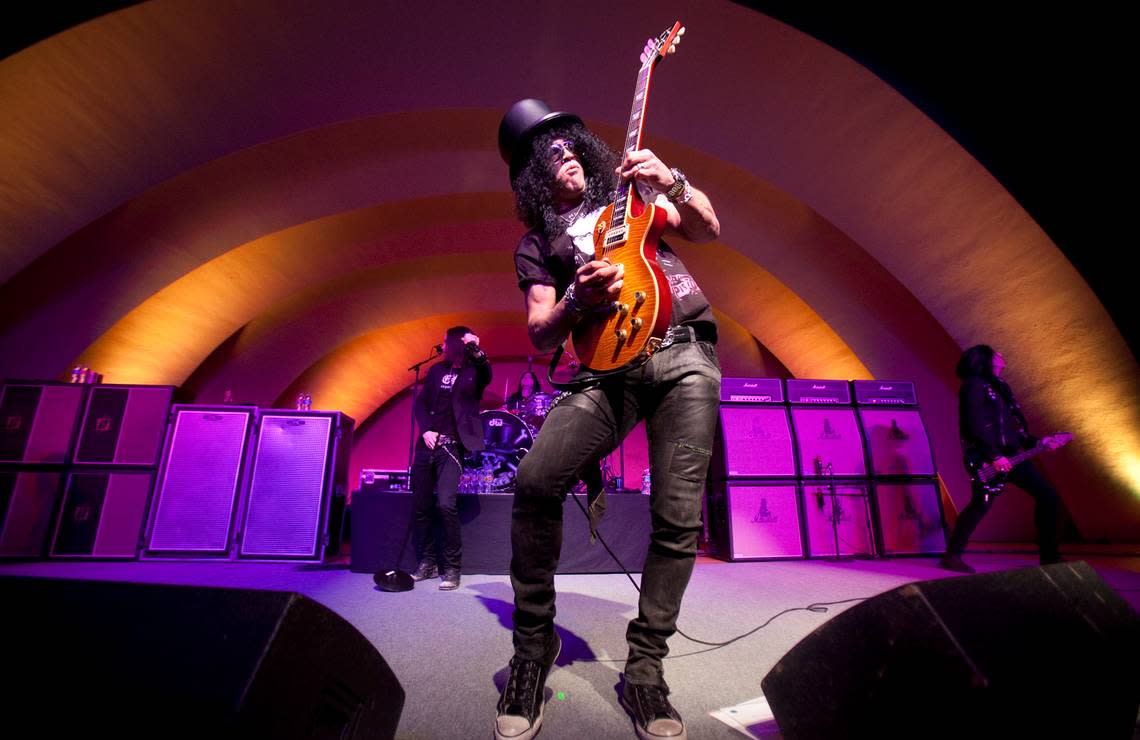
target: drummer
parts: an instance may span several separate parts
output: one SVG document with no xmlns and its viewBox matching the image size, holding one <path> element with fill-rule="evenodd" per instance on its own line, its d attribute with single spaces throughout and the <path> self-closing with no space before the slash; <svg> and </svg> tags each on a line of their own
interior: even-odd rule
<svg viewBox="0 0 1140 740">
<path fill-rule="evenodd" d="M 519 379 L 515 392 L 508 396 L 504 403 L 503 409 L 511 413 L 520 415 L 524 412 L 528 399 L 537 394 L 542 394 L 542 387 L 538 377 L 531 369 L 523 372 Z"/>
</svg>

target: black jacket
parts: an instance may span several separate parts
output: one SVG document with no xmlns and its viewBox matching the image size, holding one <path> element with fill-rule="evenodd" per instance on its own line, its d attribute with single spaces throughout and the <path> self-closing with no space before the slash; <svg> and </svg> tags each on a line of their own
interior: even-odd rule
<svg viewBox="0 0 1140 740">
<path fill-rule="evenodd" d="M 484 390 L 493 378 L 489 360 L 485 354 L 480 353 L 479 359 L 466 358 L 451 393 L 451 402 L 457 431 L 461 442 L 467 450 L 475 451 L 484 449 L 483 429 L 479 416 L 479 405 Z M 442 377 L 449 368 L 449 363 L 442 361 L 434 365 L 429 369 L 420 393 L 415 402 L 415 414 L 421 435 L 427 431 L 435 431 L 430 428 L 431 413 Z"/>
<path fill-rule="evenodd" d="M 1037 443 L 1037 439 L 1029 434 L 1027 423 L 1008 385 L 997 379 L 990 380 L 975 377 L 964 380 L 959 391 L 959 417 L 961 442 L 965 453 L 989 462 L 1001 456 L 1008 456 L 1033 446 Z"/>
</svg>

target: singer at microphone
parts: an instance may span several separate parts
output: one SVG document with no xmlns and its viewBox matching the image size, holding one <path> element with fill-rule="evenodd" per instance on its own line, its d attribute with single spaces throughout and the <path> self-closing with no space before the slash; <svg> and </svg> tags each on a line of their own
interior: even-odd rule
<svg viewBox="0 0 1140 740">
<path fill-rule="evenodd" d="M 411 576 L 416 582 L 440 578 L 440 590 L 454 590 L 460 585 L 462 547 L 457 506 L 457 495 L 465 453 L 484 449 L 482 422 L 478 416 L 480 400 L 492 377 L 491 367 L 486 355 L 479 347 L 479 337 L 464 325 L 448 328 L 442 345 L 434 345 L 443 358 L 429 369 L 421 392 L 415 400 L 415 414 L 421 436 L 417 442 L 412 467 L 414 542 L 419 564 Z M 437 541 L 435 522 L 437 515 L 442 524 L 442 541 Z"/>
</svg>

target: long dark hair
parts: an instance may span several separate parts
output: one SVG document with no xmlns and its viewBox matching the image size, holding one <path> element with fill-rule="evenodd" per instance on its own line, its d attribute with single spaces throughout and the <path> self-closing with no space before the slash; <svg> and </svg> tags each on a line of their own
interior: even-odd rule
<svg viewBox="0 0 1140 740">
<path fill-rule="evenodd" d="M 508 398 L 522 400 L 523 398 L 522 379 L 528 375 L 530 376 L 533 382 L 531 394 L 542 393 L 542 386 L 536 373 L 531 370 L 523 372 L 520 376 L 514 393 Z"/>
<path fill-rule="evenodd" d="M 980 378 L 990 381 L 995 379 L 993 372 L 993 363 L 995 351 L 990 345 L 980 344 L 971 347 L 964 351 L 959 360 L 955 370 L 956 374 L 960 379 L 965 380 L 972 378 Z"/>
<path fill-rule="evenodd" d="M 580 123 L 555 128 L 534 138 L 531 143 L 530 159 L 511 184 L 516 197 L 516 212 L 519 219 L 529 228 L 542 230 L 549 239 L 564 230 L 554 206 L 553 187 L 554 180 L 549 160 L 550 145 L 558 138 L 573 139 L 575 143 L 574 152 L 582 166 L 587 183 L 584 213 L 606 205 L 612 201 L 619 181 L 614 171 L 620 161 L 616 153 Z"/>
</svg>

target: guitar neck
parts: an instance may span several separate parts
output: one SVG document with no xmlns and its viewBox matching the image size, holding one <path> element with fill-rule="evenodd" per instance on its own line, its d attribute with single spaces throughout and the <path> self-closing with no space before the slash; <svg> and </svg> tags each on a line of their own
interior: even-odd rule
<svg viewBox="0 0 1140 740">
<path fill-rule="evenodd" d="M 640 68 L 634 93 L 633 102 L 622 154 L 623 158 L 630 152 L 641 148 L 641 144 L 651 79 L 657 59 L 645 64 Z M 620 217 L 619 224 L 625 222 L 629 216 L 628 204 L 630 200 L 637 197 L 634 183 L 632 179 L 627 185 L 621 188 L 615 201 L 614 212 L 615 221 Z"/>
</svg>

